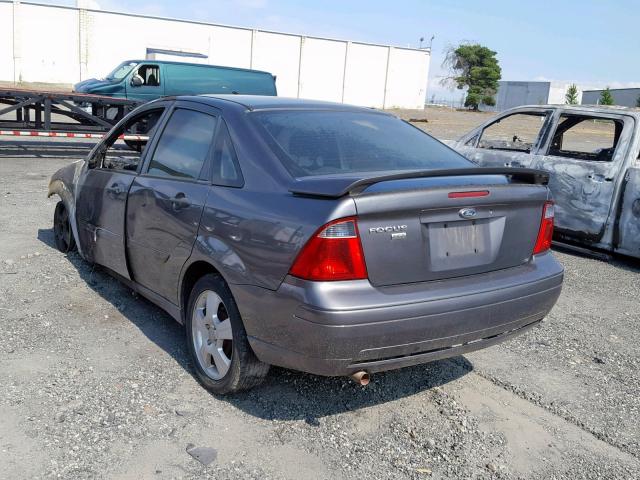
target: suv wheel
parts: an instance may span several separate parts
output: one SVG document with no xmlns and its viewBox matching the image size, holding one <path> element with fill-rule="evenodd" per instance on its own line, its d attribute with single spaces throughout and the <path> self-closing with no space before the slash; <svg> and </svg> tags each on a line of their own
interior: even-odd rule
<svg viewBox="0 0 640 480">
<path fill-rule="evenodd" d="M 218 275 L 208 274 L 199 279 L 193 288 L 189 299 L 186 320 L 186 334 L 188 347 L 193 360 L 197 378 L 210 391 L 217 394 L 226 394 L 253 387 L 261 383 L 268 371 L 270 366 L 259 361 L 251 349 L 238 309 L 229 289 Z"/>
<path fill-rule="evenodd" d="M 62 201 L 59 201 L 56 205 L 54 215 L 54 232 L 55 244 L 58 250 L 64 253 L 67 253 L 75 249 L 75 242 L 69 218 L 68 210 Z"/>
</svg>

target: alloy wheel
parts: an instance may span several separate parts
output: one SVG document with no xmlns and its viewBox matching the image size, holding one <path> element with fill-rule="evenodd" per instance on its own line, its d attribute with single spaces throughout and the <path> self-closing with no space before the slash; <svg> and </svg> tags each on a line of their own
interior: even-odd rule
<svg viewBox="0 0 640 480">
<path fill-rule="evenodd" d="M 199 364 L 209 378 L 219 380 L 225 376 L 231 366 L 233 334 L 231 322 L 225 306 L 219 295 L 211 290 L 205 290 L 198 297 L 196 301 L 191 324 L 194 349 Z"/>
</svg>

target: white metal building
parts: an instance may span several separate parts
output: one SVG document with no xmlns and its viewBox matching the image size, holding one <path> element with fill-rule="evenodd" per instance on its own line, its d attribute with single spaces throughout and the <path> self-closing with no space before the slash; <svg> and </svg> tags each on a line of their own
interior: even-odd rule
<svg viewBox="0 0 640 480">
<path fill-rule="evenodd" d="M 151 57 L 265 70 L 277 75 L 278 95 L 335 101 L 374 107 L 424 108 L 430 58 L 430 50 L 405 48 L 242 28 L 206 23 L 71 7 L 48 6 L 27 2 L 0 0 L 0 81 L 19 83 L 29 82 L 71 84 L 92 77 L 101 78 L 123 60 Z"/>
</svg>

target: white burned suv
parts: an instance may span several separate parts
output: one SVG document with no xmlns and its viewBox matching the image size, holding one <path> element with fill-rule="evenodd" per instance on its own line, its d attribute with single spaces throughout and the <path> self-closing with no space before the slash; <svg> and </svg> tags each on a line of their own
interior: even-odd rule
<svg viewBox="0 0 640 480">
<path fill-rule="evenodd" d="M 640 258 L 640 110 L 619 107 L 552 105 L 518 107 L 505 111 L 474 129 L 451 146 L 480 166 L 534 168 L 546 171 L 550 177 L 549 186 L 555 202 L 555 238 L 559 241 Z"/>
</svg>

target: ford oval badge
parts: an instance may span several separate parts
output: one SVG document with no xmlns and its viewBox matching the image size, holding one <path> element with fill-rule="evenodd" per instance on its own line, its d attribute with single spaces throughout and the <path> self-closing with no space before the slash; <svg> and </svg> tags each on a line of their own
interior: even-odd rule
<svg viewBox="0 0 640 480">
<path fill-rule="evenodd" d="M 471 219 L 476 217 L 477 215 L 477 210 L 474 208 L 462 208 L 459 212 L 460 217 L 467 219 Z"/>
</svg>

